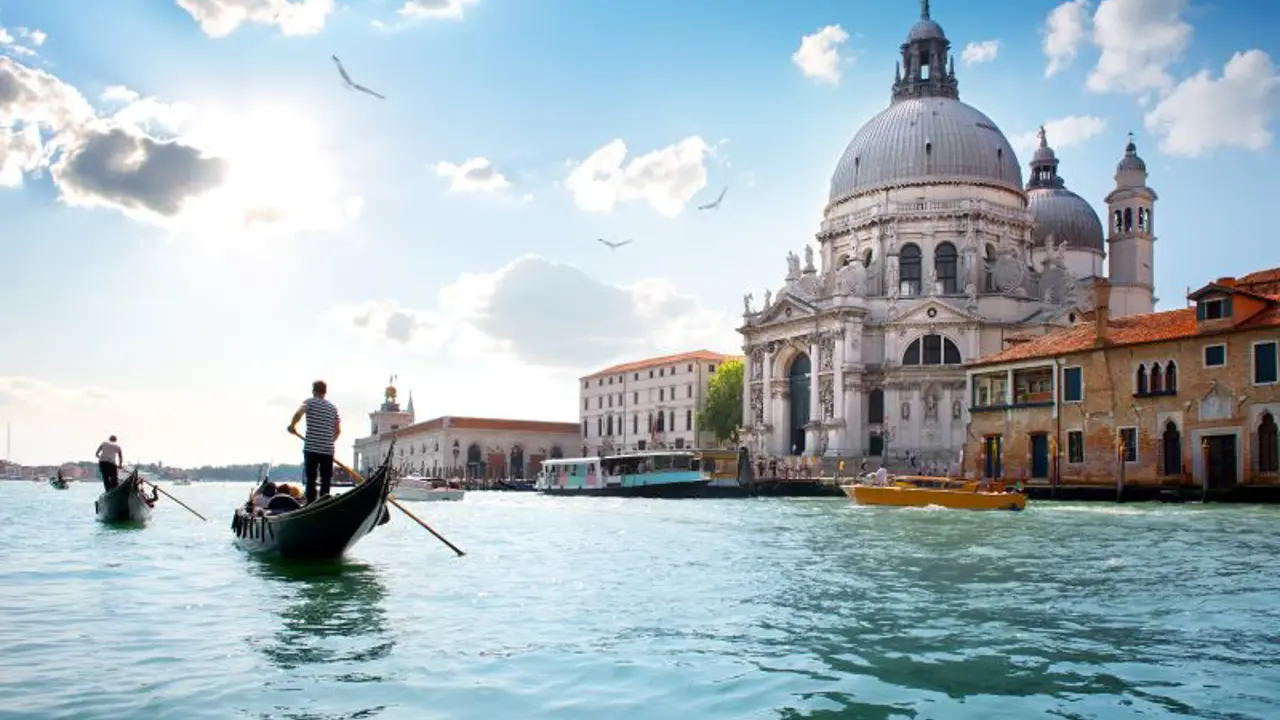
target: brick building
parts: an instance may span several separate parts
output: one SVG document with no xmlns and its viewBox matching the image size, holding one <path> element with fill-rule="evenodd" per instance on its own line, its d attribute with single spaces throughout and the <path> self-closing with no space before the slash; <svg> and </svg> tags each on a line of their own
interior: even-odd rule
<svg viewBox="0 0 1280 720">
<path fill-rule="evenodd" d="M 1116 488 L 1122 480 L 1125 488 L 1180 486 L 1214 490 L 1266 486 L 1280 490 L 1280 468 L 1277 461 L 1277 423 L 1280 419 L 1280 268 L 1239 278 L 1222 278 L 1188 295 L 1192 307 L 1120 318 L 1109 317 L 1109 285 L 1100 282 L 1094 289 L 1095 312 L 1080 317 L 1073 327 L 1038 337 L 1015 340 L 1008 349 L 970 364 L 967 370 L 972 414 L 965 447 L 966 473 L 1025 480 L 1032 486 Z"/>
</svg>

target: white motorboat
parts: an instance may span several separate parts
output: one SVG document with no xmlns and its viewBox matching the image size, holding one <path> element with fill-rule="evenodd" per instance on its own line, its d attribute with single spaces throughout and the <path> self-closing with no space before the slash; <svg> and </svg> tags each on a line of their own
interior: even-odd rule
<svg viewBox="0 0 1280 720">
<path fill-rule="evenodd" d="M 418 475 L 408 475 L 400 478 L 398 482 L 391 492 L 391 496 L 398 500 L 409 501 L 462 501 L 466 491 L 456 484 L 441 478 L 430 478 Z"/>
</svg>

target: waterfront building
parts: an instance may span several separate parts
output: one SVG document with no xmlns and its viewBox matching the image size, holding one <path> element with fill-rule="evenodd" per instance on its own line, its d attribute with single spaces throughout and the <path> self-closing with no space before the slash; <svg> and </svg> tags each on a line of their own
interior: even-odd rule
<svg viewBox="0 0 1280 720">
<path fill-rule="evenodd" d="M 1003 349 L 1003 338 L 1014 332 L 1046 332 L 1070 324 L 1092 304 L 1089 289 L 1097 278 L 1110 277 L 1113 317 L 1153 310 L 1154 191 L 1147 184 L 1146 167 L 1131 136 L 1116 167 L 1114 189 L 1106 198 L 1106 228 L 1088 202 L 1068 189 L 1042 127 L 1026 185 L 1013 147 L 990 117 L 962 102 L 949 39 L 923 2 L 921 17 L 903 41 L 889 106 L 858 130 L 836 165 L 815 247 L 788 253 L 783 286 L 766 290 L 759 308 L 750 292 L 744 297 L 743 350 L 749 360 L 744 379 L 744 443 L 752 452 L 774 455 L 912 456 L 942 466 L 958 461 L 968 421 L 964 363 Z"/>
<path fill-rule="evenodd" d="M 384 391 L 384 401 L 378 409 L 370 413 L 370 435 L 354 441 L 354 467 L 366 476 L 382 462 L 394 438 L 395 442 L 394 465 L 398 470 L 434 476 L 465 477 L 469 479 L 525 479 L 535 476 L 543 460 L 562 457 L 576 450 L 578 443 L 578 424 L 568 422 L 452 416 L 443 416 L 417 423 L 411 395 L 403 410 L 398 401 L 398 391 L 392 383 Z"/>
<path fill-rule="evenodd" d="M 1095 311 L 1070 328 L 1034 338 L 1018 338 L 1011 348 L 972 363 L 967 370 L 972 416 L 965 453 L 967 473 L 1064 486 L 1169 485 L 1230 489 L 1242 486 L 1280 486 L 1280 465 L 1277 458 L 1277 424 L 1280 420 L 1280 288 L 1275 287 L 1280 268 L 1240 278 L 1222 278 L 1187 295 L 1192 307 L 1120 318 L 1109 317 L 1109 287 L 1104 283 L 1095 284 Z"/>
<path fill-rule="evenodd" d="M 661 449 L 677 449 L 715 446 L 713 433 L 697 433 L 697 418 L 702 408 L 711 377 L 722 362 L 744 358 L 703 350 L 697 350 L 616 365 L 580 378 L 580 434 L 582 455 Z"/>
</svg>

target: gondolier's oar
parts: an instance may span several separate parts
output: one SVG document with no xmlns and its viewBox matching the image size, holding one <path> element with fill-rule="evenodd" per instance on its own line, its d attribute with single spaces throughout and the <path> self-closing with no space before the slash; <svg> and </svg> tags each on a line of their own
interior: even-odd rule
<svg viewBox="0 0 1280 720">
<path fill-rule="evenodd" d="M 139 477 L 139 481 L 150 485 L 158 491 L 184 508 L 202 520 L 207 522 L 207 519 L 199 513 L 154 483 Z"/>
<path fill-rule="evenodd" d="M 466 554 L 432 528 L 426 523 L 401 505 L 395 498 L 388 496 L 386 500 L 429 532 L 456 553 L 459 558 Z M 363 484 L 366 480 L 358 473 L 335 458 L 333 463 L 350 475 L 357 484 Z M 302 436 L 295 431 L 291 433 L 303 440 Z"/>
</svg>

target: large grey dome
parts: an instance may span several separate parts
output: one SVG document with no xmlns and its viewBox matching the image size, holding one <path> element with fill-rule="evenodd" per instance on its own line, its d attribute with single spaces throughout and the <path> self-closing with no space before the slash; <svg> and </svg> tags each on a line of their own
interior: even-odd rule
<svg viewBox="0 0 1280 720">
<path fill-rule="evenodd" d="M 1040 188 L 1027 191 L 1028 209 L 1034 219 L 1033 242 L 1037 245 L 1042 245 L 1048 235 L 1053 234 L 1055 244 L 1066 242 L 1069 249 L 1093 250 L 1105 252 L 1103 227 L 1098 216 L 1090 204 L 1080 196 L 1065 188 Z"/>
<path fill-rule="evenodd" d="M 1022 175 L 1018 161 L 1008 140 L 989 118 L 976 109 L 954 98 L 933 96 L 897 100 L 860 129 L 846 148 L 832 177 L 830 201 L 835 202 L 855 194 L 891 186 L 920 183 L 963 182 L 996 185 L 1018 191 L 1022 190 Z"/>
<path fill-rule="evenodd" d="M 1066 188 L 1065 181 L 1058 173 L 1059 160 L 1048 142 L 1043 125 L 1037 134 L 1039 142 L 1030 164 L 1031 175 L 1027 186 L 1028 210 L 1033 218 L 1033 243 L 1043 245 L 1047 237 L 1052 234 L 1055 244 L 1066 242 L 1069 249 L 1094 250 L 1105 253 L 1104 232 L 1100 219 L 1090 204 L 1083 198 Z"/>
</svg>

